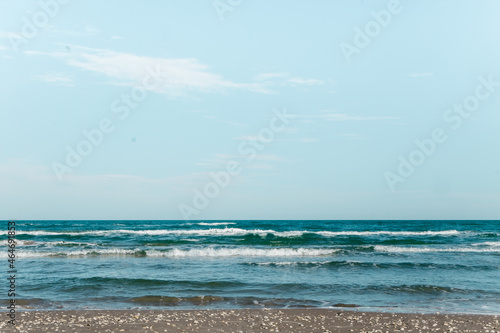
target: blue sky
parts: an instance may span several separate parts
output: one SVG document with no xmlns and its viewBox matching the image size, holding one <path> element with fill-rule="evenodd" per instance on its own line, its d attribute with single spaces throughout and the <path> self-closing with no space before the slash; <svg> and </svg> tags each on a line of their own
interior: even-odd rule
<svg viewBox="0 0 500 333">
<path fill-rule="evenodd" d="M 498 1 L 314 1 L 117 1 L 42 1 L 4 2 L 0 17 L 0 100 L 2 120 L 0 124 L 0 210 L 2 219 L 484 219 L 498 219 L 500 211 L 500 29 Z M 227 170 L 228 163 L 237 163 L 239 173 L 230 176 L 230 184 L 216 189 L 216 195 L 206 195 L 205 190 L 216 183 L 211 175 Z M 70 150 L 86 153 L 73 168 L 66 160 Z M 278 132 L 269 128 L 277 114 L 289 114 Z M 256 154 L 244 153 L 241 147 L 255 147 Z M 83 133 L 95 133 L 94 144 Z M 258 137 L 272 131 L 272 140 Z"/>
</svg>

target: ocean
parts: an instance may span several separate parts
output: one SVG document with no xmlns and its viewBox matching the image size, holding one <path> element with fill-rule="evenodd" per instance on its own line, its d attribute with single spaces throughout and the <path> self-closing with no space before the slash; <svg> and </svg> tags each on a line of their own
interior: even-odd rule
<svg viewBox="0 0 500 333">
<path fill-rule="evenodd" d="M 304 307 L 360 309 L 365 311 L 467 313 L 500 314 L 500 221 L 240 221 L 85 221 L 16 221 L 16 306 L 25 309 L 216 309 L 241 308 L 289 308 Z M 4 227 L 0 234 L 4 272 L 8 272 L 7 221 L 3 221 Z M 4 279 L 0 298 L 4 305 L 8 304 L 8 281 Z"/>
</svg>

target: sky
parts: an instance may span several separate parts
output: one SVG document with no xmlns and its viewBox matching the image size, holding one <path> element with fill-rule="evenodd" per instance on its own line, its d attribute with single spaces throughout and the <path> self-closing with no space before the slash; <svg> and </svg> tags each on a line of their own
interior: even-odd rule
<svg viewBox="0 0 500 333">
<path fill-rule="evenodd" d="M 251 1 L 245 0 L 142 1 L 50 0 L 16 2 L 1 0 L 0 23 L 0 219 L 329 219 L 499 219 L 500 211 L 500 1 L 436 0 Z"/>
</svg>

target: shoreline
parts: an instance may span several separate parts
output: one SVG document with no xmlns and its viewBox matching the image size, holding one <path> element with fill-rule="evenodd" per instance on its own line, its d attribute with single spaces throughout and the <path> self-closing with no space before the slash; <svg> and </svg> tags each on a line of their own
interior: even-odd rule
<svg viewBox="0 0 500 333">
<path fill-rule="evenodd" d="M 248 309 L 208 310 L 62 310 L 20 311 L 16 312 L 16 326 L 7 323 L 6 315 L 0 323 L 1 332 L 94 332 L 198 332 L 202 333 L 217 332 L 287 332 L 300 333 L 319 332 L 324 333 L 345 332 L 479 332 L 500 333 L 500 315 L 466 314 L 429 314 L 351 311 L 345 310 L 302 308 L 300 309 Z"/>
</svg>

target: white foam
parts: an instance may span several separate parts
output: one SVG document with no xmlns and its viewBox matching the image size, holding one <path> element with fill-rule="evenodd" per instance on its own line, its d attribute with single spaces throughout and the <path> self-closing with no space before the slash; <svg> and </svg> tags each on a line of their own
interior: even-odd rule
<svg viewBox="0 0 500 333">
<path fill-rule="evenodd" d="M 16 250 L 15 254 L 17 258 L 45 257 L 76 257 L 98 255 L 110 255 L 114 256 L 121 255 L 133 255 L 139 251 L 139 249 L 133 250 L 114 248 L 112 249 L 102 249 L 88 250 L 66 251 L 48 252 L 46 251 Z M 7 257 L 7 253 L 0 253 L 0 258 L 4 258 Z"/>
<path fill-rule="evenodd" d="M 114 248 L 110 249 L 103 249 L 87 250 L 83 250 L 66 252 L 67 257 L 68 256 L 78 256 L 99 255 L 133 255 L 137 253 L 141 249 L 127 249 Z"/>
<path fill-rule="evenodd" d="M 33 231 L 25 231 L 19 230 L 15 232 L 17 233 L 15 234 L 20 235 L 45 236 L 70 235 L 72 236 L 85 235 L 103 235 L 108 234 L 114 232 L 118 232 L 116 231 L 107 230 L 95 231 L 65 232 L 39 231 L 41 230 Z M 0 234 L 6 234 L 5 230 L 4 232 L 0 232 Z"/>
<path fill-rule="evenodd" d="M 261 266 L 294 266 L 298 264 L 297 262 L 293 261 L 282 261 L 280 262 L 269 262 L 255 263 L 256 265 Z"/>
<path fill-rule="evenodd" d="M 88 246 L 96 246 L 99 244 L 93 243 L 81 242 L 63 241 L 57 241 L 53 242 L 41 242 L 41 244 L 52 246 L 63 245 L 71 245 Z"/>
<path fill-rule="evenodd" d="M 197 225 L 204 226 L 215 226 L 230 225 L 234 225 L 237 223 L 231 222 L 215 222 L 211 223 L 205 222 L 199 222 L 201 223 L 197 223 Z"/>
<path fill-rule="evenodd" d="M 126 229 L 108 230 L 82 231 L 61 232 L 45 231 L 40 230 L 34 231 L 18 231 L 17 234 L 31 235 L 36 236 L 47 236 L 68 235 L 72 236 L 85 235 L 90 235 L 101 236 L 115 234 L 124 234 L 147 235 L 153 236 L 160 235 L 185 235 L 208 236 L 241 236 L 253 234 L 263 236 L 270 234 L 280 237 L 299 237 L 307 233 L 320 235 L 325 237 L 348 236 L 373 236 L 378 235 L 401 236 L 451 236 L 461 234 L 456 230 L 432 231 L 335 231 L 309 231 L 305 230 L 295 231 L 282 231 L 255 229 L 229 228 L 224 228 L 197 229 L 191 230 L 130 230 Z M 229 224 L 229 222 L 214 222 L 214 224 L 200 222 L 199 225 L 216 225 Z"/>
<path fill-rule="evenodd" d="M 460 234 L 458 230 L 432 231 L 343 231 L 339 232 L 325 231 L 282 231 L 255 229 L 229 228 L 224 228 L 197 229 L 191 230 L 131 230 L 125 229 L 109 230 L 87 231 L 63 232 L 39 231 L 18 231 L 17 234 L 22 234 L 38 236 L 69 235 L 73 236 L 82 235 L 93 235 L 100 236 L 118 234 L 157 235 L 185 235 L 208 236 L 242 236 L 251 234 L 255 234 L 264 237 L 269 234 L 279 237 L 299 237 L 307 233 L 320 235 L 325 237 L 348 236 L 369 236 L 378 235 L 401 236 L 450 236 Z M 3 235 L 7 232 L 3 230 Z"/>
<path fill-rule="evenodd" d="M 500 247 L 500 242 L 484 242 L 480 243 L 476 243 L 472 244 L 474 246 L 487 246 L 496 247 Z"/>
<path fill-rule="evenodd" d="M 318 265 L 323 263 L 324 262 L 315 261 L 307 262 L 287 261 L 280 261 L 278 262 L 265 262 L 251 263 L 259 266 L 289 266 L 306 265 L 313 264 Z"/>
<path fill-rule="evenodd" d="M 338 251 L 334 249 L 321 249 L 299 248 L 286 248 L 264 249 L 246 247 L 242 248 L 207 248 L 183 250 L 176 248 L 167 252 L 155 251 L 156 250 L 147 251 L 147 256 L 172 257 L 285 257 L 308 256 L 320 256 L 331 255 Z"/>
<path fill-rule="evenodd" d="M 374 247 L 375 251 L 379 252 L 398 253 L 421 253 L 444 252 L 473 252 L 477 253 L 484 252 L 500 252 L 500 248 L 490 248 L 480 249 L 467 247 L 453 248 L 440 248 L 418 247 L 409 247 L 387 246 L 378 245 Z"/>
<path fill-rule="evenodd" d="M 230 235 L 244 235 L 251 232 L 248 230 L 236 228 L 227 228 L 219 229 L 221 228 L 213 229 L 183 230 L 129 230 L 125 229 L 109 230 L 87 231 L 62 232 L 40 231 L 18 231 L 17 234 L 21 234 L 39 236 L 70 235 L 70 236 L 87 235 L 95 235 L 99 236 L 103 235 L 122 234 L 152 235 L 199 235 L 203 236 L 205 235 L 209 236 Z M 3 235 L 7 232 L 3 231 Z"/>
<path fill-rule="evenodd" d="M 26 246 L 33 245 L 37 244 L 37 242 L 28 240 L 20 240 L 16 239 L 15 242 L 16 242 L 16 246 Z M 1 242 L 0 240 L 0 245 L 7 245 L 9 244 L 8 240 L 2 240 Z"/>
<path fill-rule="evenodd" d="M 447 230 L 443 231 L 344 231 L 340 232 L 320 231 L 316 233 L 323 236 L 366 236 L 379 235 L 402 236 L 448 236 L 460 234 L 460 232 L 456 230 Z"/>
<path fill-rule="evenodd" d="M 176 248 L 166 251 L 149 250 L 145 251 L 146 256 L 155 257 L 167 257 L 171 258 L 182 257 L 285 257 L 308 256 L 320 256 L 331 255 L 338 251 L 334 249 L 318 249 L 296 248 L 287 248 L 265 249 L 245 247 L 243 248 L 206 248 L 183 250 Z M 16 257 L 22 258 L 37 257 L 76 257 L 100 255 L 109 256 L 135 255 L 145 253 L 140 249 L 130 249 L 113 248 L 109 249 L 96 249 L 69 251 L 60 251 L 54 252 L 42 251 L 20 250 L 16 250 Z M 0 258 L 7 258 L 7 252 L 0 253 Z"/>
<path fill-rule="evenodd" d="M 35 246 L 39 247 L 40 246 L 52 246 L 65 245 L 86 246 L 96 246 L 99 244 L 93 243 L 82 242 L 60 241 L 51 241 L 41 242 L 29 240 L 18 240 L 17 238 L 16 242 L 16 246 L 18 250 L 22 245 L 22 247 L 29 246 L 35 247 Z M 1 242 L 0 240 L 0 245 L 8 245 L 8 240 L 2 240 Z"/>
</svg>

